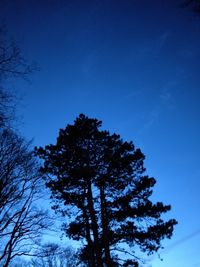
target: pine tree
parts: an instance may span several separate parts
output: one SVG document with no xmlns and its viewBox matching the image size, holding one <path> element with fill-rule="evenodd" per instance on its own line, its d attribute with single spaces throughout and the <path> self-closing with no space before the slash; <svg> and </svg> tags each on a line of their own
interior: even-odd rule
<svg viewBox="0 0 200 267">
<path fill-rule="evenodd" d="M 140 150 L 135 148 L 133 142 L 124 142 L 118 134 L 111 134 L 107 131 L 100 130 L 102 122 L 88 117 L 82 114 L 75 121 L 73 125 L 67 125 L 66 129 L 61 129 L 55 145 L 49 145 L 44 148 L 36 148 L 37 153 L 44 161 L 44 165 L 41 170 L 47 180 L 47 186 L 51 189 L 52 197 L 55 201 L 54 210 L 60 212 L 67 218 L 65 226 L 65 231 L 67 236 L 76 240 L 84 240 L 85 245 L 80 252 L 80 257 L 87 265 L 92 267 L 113 266 L 139 266 L 139 259 L 136 254 L 139 250 L 149 254 L 157 252 L 161 245 L 161 240 L 166 237 L 171 238 L 174 226 L 177 222 L 173 219 L 165 221 L 160 216 L 171 209 L 170 205 L 164 205 L 161 201 L 153 204 L 150 199 L 152 192 L 152 188 L 155 184 L 155 179 L 146 175 L 146 171 L 143 165 L 144 160 L 144 156 Z M 73 212 L 75 206 L 75 212 Z"/>
</svg>

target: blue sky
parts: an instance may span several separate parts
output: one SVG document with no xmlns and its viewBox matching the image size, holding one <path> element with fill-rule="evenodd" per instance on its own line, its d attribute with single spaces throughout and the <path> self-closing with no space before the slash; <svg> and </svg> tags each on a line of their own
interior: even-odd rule
<svg viewBox="0 0 200 267">
<path fill-rule="evenodd" d="M 21 81 L 15 81 L 9 84 L 11 89 L 16 89 L 19 95 L 24 96 L 18 113 L 23 116 L 23 123 L 20 127 L 21 132 L 29 139 L 34 139 L 34 145 L 44 145 L 55 142 L 59 129 L 72 122 L 79 113 L 84 113 L 91 117 L 95 117 L 103 121 L 103 128 L 120 134 L 126 140 L 133 140 L 136 146 L 141 148 L 146 157 L 145 165 L 149 174 L 157 179 L 153 199 L 172 205 L 172 210 L 167 217 L 177 219 L 179 223 L 176 228 L 172 240 L 164 242 L 165 249 L 160 252 L 163 261 L 159 260 L 156 256 L 149 259 L 149 265 L 156 267 L 194 267 L 200 265 L 199 247 L 200 241 L 200 159 L 199 155 L 200 147 L 200 126 L 199 122 L 200 112 L 200 77 L 199 73 L 200 65 L 200 18 L 187 9 L 179 8 L 182 1 L 174 0 L 100 0 L 83 1 L 73 0 L 49 0 L 35 1 L 16 0 L 9 1 L 1 0 L 0 5 L 0 14 L 7 27 L 10 34 L 16 39 L 26 58 L 36 61 L 40 67 L 40 71 L 35 73 L 31 77 L 31 84 Z"/>
</svg>

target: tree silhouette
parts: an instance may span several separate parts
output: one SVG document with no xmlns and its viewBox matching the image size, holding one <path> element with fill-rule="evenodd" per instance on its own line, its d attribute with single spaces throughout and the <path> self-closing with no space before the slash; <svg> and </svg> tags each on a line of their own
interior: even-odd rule
<svg viewBox="0 0 200 267">
<path fill-rule="evenodd" d="M 9 79 L 18 78 L 25 78 L 33 71 L 34 67 L 32 64 L 28 64 L 22 55 L 21 51 L 16 44 L 8 39 L 7 34 L 4 27 L 0 27 L 0 266 L 5 267 L 10 266 L 12 261 L 15 257 L 19 257 L 23 255 L 29 255 L 37 246 L 44 230 L 48 227 L 49 223 L 47 213 L 36 206 L 39 199 L 43 182 L 38 172 L 38 164 L 30 148 L 30 143 L 26 142 L 18 133 L 14 131 L 13 123 L 15 118 L 15 105 L 13 95 L 5 88 Z"/>
<path fill-rule="evenodd" d="M 38 166 L 33 156 L 33 152 L 29 151 L 29 144 L 9 129 L 0 130 L 0 266 L 5 267 L 10 266 L 10 262 L 17 256 L 28 255 L 36 248 L 38 243 L 44 230 L 46 230 L 49 224 L 47 213 L 39 208 L 37 208 L 37 202 L 40 196 L 40 189 L 43 184 L 38 172 Z"/>
<path fill-rule="evenodd" d="M 47 182 L 47 186 L 51 189 L 52 197 L 55 201 L 54 210 L 67 217 L 67 223 L 63 226 L 67 236 L 76 240 L 83 240 L 85 244 L 80 251 L 80 258 L 90 266 L 94 267 L 107 266 L 138 266 L 140 260 L 137 255 L 137 251 L 142 251 L 148 254 L 158 251 L 161 246 L 161 240 L 166 237 L 171 238 L 174 226 L 177 222 L 173 219 L 169 220 L 165 222 L 161 217 L 162 214 L 170 210 L 171 207 L 160 202 L 153 204 L 150 199 L 152 192 L 152 188 L 155 184 L 155 179 L 146 175 L 144 165 L 143 167 L 144 156 L 140 150 L 135 148 L 133 142 L 124 142 L 118 134 L 111 134 L 107 131 L 100 130 L 102 122 L 81 114 L 75 121 L 73 125 L 67 125 L 66 129 L 61 129 L 55 145 L 49 145 L 44 148 L 36 148 L 37 155 L 44 160 L 44 164 L 41 169 Z"/>
<path fill-rule="evenodd" d="M 28 265 L 31 267 L 76 267 L 78 262 L 76 255 L 76 251 L 71 247 L 63 247 L 55 243 L 47 243 L 42 246 L 37 252 L 38 256 L 32 258 Z M 27 262 L 26 265 L 24 266 L 27 266 Z"/>
<path fill-rule="evenodd" d="M 20 49 L 17 45 L 15 41 L 11 40 L 8 36 L 5 26 L 0 26 L 0 127 L 8 126 L 14 117 L 14 112 L 15 108 L 14 101 L 14 97 L 5 87 L 5 82 L 9 80 L 9 79 L 18 78 L 28 79 L 29 75 L 34 71 L 37 70 L 36 63 L 30 63 L 24 58 L 22 53 Z"/>
</svg>

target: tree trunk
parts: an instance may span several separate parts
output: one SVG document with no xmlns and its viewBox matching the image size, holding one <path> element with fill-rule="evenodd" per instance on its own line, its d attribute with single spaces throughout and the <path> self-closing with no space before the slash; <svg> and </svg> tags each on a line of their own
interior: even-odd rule
<svg viewBox="0 0 200 267">
<path fill-rule="evenodd" d="M 89 219 L 87 213 L 85 209 L 83 209 L 83 215 L 85 219 L 86 227 L 86 238 L 90 251 L 88 256 L 89 260 L 89 267 L 93 267 L 95 266 L 95 262 L 94 247 L 93 241 L 91 239 L 90 232 L 90 228 Z"/>
<path fill-rule="evenodd" d="M 93 199 L 92 192 L 91 183 L 89 180 L 88 185 L 88 206 L 91 219 L 91 222 L 94 239 L 94 249 L 96 257 L 96 266 L 99 267 L 103 267 L 102 258 L 102 253 L 100 243 L 99 241 L 98 226 L 96 217 L 93 203 Z"/>
<path fill-rule="evenodd" d="M 105 263 L 107 267 L 111 267 L 112 265 L 112 263 L 110 253 L 109 241 L 108 234 L 108 224 L 107 220 L 106 203 L 105 196 L 104 185 L 100 186 L 100 195 L 101 209 L 101 213 L 102 231 L 102 237 L 103 245 L 105 252 Z"/>
</svg>

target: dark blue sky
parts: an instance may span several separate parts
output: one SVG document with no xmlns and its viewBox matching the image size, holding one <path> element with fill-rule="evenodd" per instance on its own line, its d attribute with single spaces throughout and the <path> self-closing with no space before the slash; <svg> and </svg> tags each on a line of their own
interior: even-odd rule
<svg viewBox="0 0 200 267">
<path fill-rule="evenodd" d="M 19 81 L 12 84 L 20 95 L 24 95 L 23 104 L 19 111 L 23 116 L 24 125 L 20 125 L 22 133 L 28 138 L 34 138 L 34 145 L 44 145 L 55 142 L 59 128 L 65 127 L 67 123 L 71 123 L 79 113 L 84 113 L 103 121 L 103 128 L 120 134 L 124 139 L 133 140 L 136 146 L 141 148 L 146 157 L 147 174 L 154 176 L 157 180 L 153 199 L 172 204 L 172 210 L 168 216 L 176 218 L 179 222 L 172 240 L 164 242 L 165 248 L 160 254 L 165 260 L 161 263 L 155 256 L 149 260 L 153 267 L 194 267 L 200 265 L 199 247 L 200 241 L 200 155 L 200 126 L 199 122 L 200 112 L 200 19 L 188 9 L 180 8 L 181 0 L 93 0 L 89 1 L 65 0 L 31 1 L 15 0 L 0 0 L 0 14 L 2 19 L 6 24 L 9 32 L 17 41 L 26 57 L 31 60 L 37 61 L 40 67 L 40 71 L 31 76 L 31 84 Z"/>
</svg>

